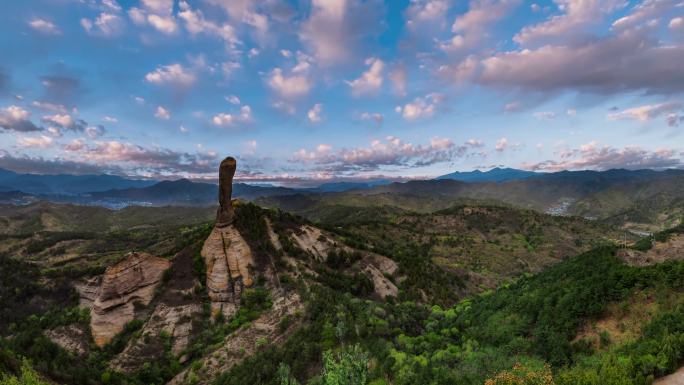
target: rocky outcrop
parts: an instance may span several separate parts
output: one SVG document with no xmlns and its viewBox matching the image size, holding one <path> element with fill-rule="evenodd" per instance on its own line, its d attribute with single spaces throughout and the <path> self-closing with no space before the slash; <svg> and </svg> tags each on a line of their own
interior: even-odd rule
<svg viewBox="0 0 684 385">
<path fill-rule="evenodd" d="M 141 331 L 142 336 L 160 337 L 163 331 L 169 336 L 171 341 L 171 352 L 174 357 L 179 357 L 182 351 L 189 345 L 192 332 L 192 321 L 194 316 L 201 311 L 201 305 L 197 303 L 175 306 L 168 306 L 163 303 L 159 303 Z M 110 368 L 126 373 L 131 373 L 139 369 L 148 360 L 153 360 L 159 353 L 150 343 L 146 343 L 143 337 L 130 342 L 126 347 L 111 363 Z M 180 363 L 188 359 L 180 356 Z"/>
<path fill-rule="evenodd" d="M 305 225 L 300 227 L 299 231 L 292 233 L 292 237 L 299 248 L 311 254 L 315 258 L 320 261 L 326 261 L 329 252 L 334 246 L 329 239 L 325 237 L 320 229 L 307 225 Z"/>
<path fill-rule="evenodd" d="M 99 346 L 103 346 L 117 334 L 122 331 L 126 323 L 134 319 L 136 304 L 146 306 L 150 303 L 165 271 L 172 265 L 168 260 L 145 253 L 130 253 L 121 261 L 114 265 L 107 268 L 102 278 L 98 294 L 92 305 L 90 326 L 95 343 Z"/>
<path fill-rule="evenodd" d="M 102 276 L 97 276 L 82 280 L 78 282 L 74 283 L 74 287 L 79 294 L 79 307 L 91 309 L 93 305 L 99 294 Z"/>
<path fill-rule="evenodd" d="M 651 249 L 645 252 L 629 249 L 623 249 L 619 250 L 617 255 L 629 265 L 642 267 L 656 264 L 671 260 L 680 260 L 684 259 L 684 233 L 671 236 L 666 242 L 656 242 Z"/>
<path fill-rule="evenodd" d="M 47 330 L 45 334 L 50 340 L 64 349 L 78 356 L 82 356 L 88 353 L 89 347 L 89 339 L 90 337 L 87 330 L 78 325 L 72 324 L 73 325 L 60 326 L 54 329 Z"/>
<path fill-rule="evenodd" d="M 206 284 L 209 296 L 212 302 L 212 309 L 214 313 L 221 312 L 228 317 L 236 312 L 243 289 L 253 284 L 253 279 L 250 274 L 250 268 L 254 265 L 251 251 L 247 243 L 234 226 L 230 225 L 226 227 L 216 227 L 205 241 L 201 253 L 206 265 L 207 271 Z"/>
<path fill-rule="evenodd" d="M 303 307 L 297 292 L 291 292 L 275 298 L 272 308 L 261 315 L 258 319 L 229 335 L 218 349 L 201 359 L 201 366 L 196 372 L 191 368 L 186 369 L 171 380 L 167 385 L 179 385 L 189 383 L 189 378 L 197 378 L 196 384 L 211 384 L 218 374 L 225 372 L 244 359 L 252 355 L 265 343 L 271 346 L 278 344 L 285 340 L 298 325 L 295 321 L 284 330 L 278 327 L 284 317 L 291 317 Z"/>
<path fill-rule="evenodd" d="M 379 254 L 371 253 L 366 253 L 360 262 L 360 267 L 373 282 L 375 294 L 384 299 L 389 296 L 397 296 L 399 291 L 397 287 L 388 277 L 394 276 L 398 269 L 398 265 L 392 260 Z"/>
<path fill-rule="evenodd" d="M 674 373 L 659 379 L 654 382 L 653 381 L 653 385 L 684 385 L 684 368 L 680 368 L 677 372 Z"/>
</svg>

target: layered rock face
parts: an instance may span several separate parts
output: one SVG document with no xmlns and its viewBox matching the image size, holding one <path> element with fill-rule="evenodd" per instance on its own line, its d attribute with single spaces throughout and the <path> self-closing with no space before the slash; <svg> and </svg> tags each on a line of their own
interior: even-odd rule
<svg viewBox="0 0 684 385">
<path fill-rule="evenodd" d="M 212 302 L 212 313 L 222 312 L 227 317 L 234 315 L 237 310 L 243 288 L 252 285 L 253 281 L 249 273 L 249 268 L 253 263 L 251 250 L 236 228 L 232 225 L 235 215 L 232 203 L 232 180 L 236 170 L 236 159 L 228 157 L 221 162 L 219 170 L 219 206 L 213 231 L 205 241 L 201 253 L 207 268 L 207 287 L 209 296 Z"/>
<path fill-rule="evenodd" d="M 153 298 L 155 290 L 161 281 L 164 273 L 172 264 L 167 260 L 144 253 L 130 253 L 123 260 L 112 266 L 108 267 L 103 276 L 97 296 L 92 304 L 90 326 L 95 343 L 99 346 L 103 346 L 117 334 L 122 331 L 126 323 L 134 319 L 136 302 L 144 306 L 148 305 Z"/>
<path fill-rule="evenodd" d="M 283 341 L 299 326 L 299 322 L 294 322 L 283 331 L 279 326 L 282 320 L 286 316 L 290 317 L 303 309 L 303 305 L 299 296 L 295 291 L 274 298 L 273 307 L 264 313 L 256 320 L 228 336 L 219 348 L 201 359 L 199 369 L 187 368 L 166 384 L 169 385 L 178 385 L 190 383 L 190 373 L 197 370 L 194 374 L 199 378 L 194 383 L 201 385 L 214 383 L 213 379 L 221 373 L 230 370 L 235 364 L 252 355 L 260 348 L 260 341 L 266 341 L 270 344 L 278 344 Z"/>
<path fill-rule="evenodd" d="M 243 289 L 252 285 L 253 281 L 249 271 L 253 263 L 251 251 L 247 243 L 234 226 L 230 225 L 226 227 L 215 227 L 204 243 L 201 253 L 207 268 L 207 290 L 212 303 L 212 312 L 222 312 L 227 316 L 231 316 L 236 312 Z"/>
</svg>

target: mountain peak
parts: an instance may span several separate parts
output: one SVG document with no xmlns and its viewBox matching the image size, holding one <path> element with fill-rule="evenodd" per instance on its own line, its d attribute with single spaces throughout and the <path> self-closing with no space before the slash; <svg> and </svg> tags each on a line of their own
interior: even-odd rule
<svg viewBox="0 0 684 385">
<path fill-rule="evenodd" d="M 440 176 L 435 179 L 446 179 L 457 180 L 467 182 L 500 182 L 524 179 L 537 175 L 537 173 L 529 171 L 521 170 L 510 168 L 504 168 L 496 167 L 486 171 L 475 170 L 468 172 L 456 172 Z"/>
</svg>

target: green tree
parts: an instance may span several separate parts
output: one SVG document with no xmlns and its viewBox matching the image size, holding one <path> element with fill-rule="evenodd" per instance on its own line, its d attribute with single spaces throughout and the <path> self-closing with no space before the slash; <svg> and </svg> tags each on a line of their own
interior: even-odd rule
<svg viewBox="0 0 684 385">
<path fill-rule="evenodd" d="M 368 374 L 368 354 L 357 345 L 353 345 L 345 350 L 336 357 L 331 351 L 324 352 L 323 357 L 324 363 L 322 385 L 366 385 Z"/>
<path fill-rule="evenodd" d="M 278 367 L 277 375 L 280 385 L 299 385 L 298 381 L 292 376 L 290 367 L 286 364 L 281 362 Z"/>
<path fill-rule="evenodd" d="M 31 366 L 28 360 L 24 359 L 22 363 L 20 377 L 13 376 L 9 375 L 3 375 L 0 378 L 0 385 L 49 385 L 48 383 L 41 380 L 39 376 Z"/>
</svg>

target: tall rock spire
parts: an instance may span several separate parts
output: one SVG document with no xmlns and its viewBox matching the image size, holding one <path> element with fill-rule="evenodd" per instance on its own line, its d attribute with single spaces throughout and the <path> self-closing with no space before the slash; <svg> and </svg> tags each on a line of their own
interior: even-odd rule
<svg viewBox="0 0 684 385">
<path fill-rule="evenodd" d="M 236 159 L 232 157 L 227 157 L 221 162 L 219 170 L 219 194 L 218 198 L 219 202 L 215 224 L 218 227 L 224 227 L 232 224 L 234 217 L 234 212 L 231 201 L 232 197 L 232 182 L 236 169 Z"/>
</svg>

